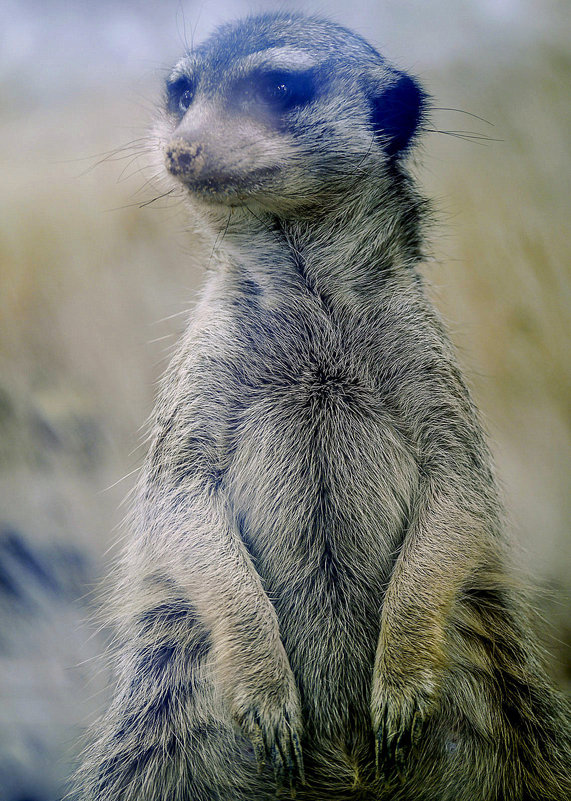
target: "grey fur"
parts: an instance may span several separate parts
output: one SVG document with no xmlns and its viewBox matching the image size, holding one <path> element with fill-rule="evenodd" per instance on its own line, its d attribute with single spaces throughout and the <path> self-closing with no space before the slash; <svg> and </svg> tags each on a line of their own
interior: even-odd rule
<svg viewBox="0 0 571 801">
<path fill-rule="evenodd" d="M 444 328 L 424 292 L 419 274 L 425 206 L 405 168 L 405 156 L 425 118 L 426 97 L 409 78 L 391 67 L 363 39 L 331 22 L 279 13 L 226 25 L 175 67 L 158 138 L 170 174 L 188 189 L 188 202 L 198 226 L 211 235 L 214 256 L 202 300 L 162 383 L 149 452 L 139 486 L 132 537 L 125 555 L 119 601 L 118 690 L 77 777 L 77 795 L 86 801 L 261 801 L 276 797 L 276 784 L 305 801 L 356 799 L 435 801 L 551 801 L 568 797 L 569 718 L 565 706 L 545 677 L 520 593 L 505 564 L 502 511 L 481 426 Z"/>
</svg>

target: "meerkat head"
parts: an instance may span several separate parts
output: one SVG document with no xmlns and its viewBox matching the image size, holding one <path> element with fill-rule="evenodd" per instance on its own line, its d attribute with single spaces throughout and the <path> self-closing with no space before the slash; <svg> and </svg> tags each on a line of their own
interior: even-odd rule
<svg viewBox="0 0 571 801">
<path fill-rule="evenodd" d="M 275 214 L 292 213 L 354 191 L 356 182 L 378 182 L 379 190 L 389 174 L 394 176 L 420 129 L 426 109 L 426 96 L 413 78 L 389 65 L 363 38 L 333 23 L 301 15 L 273 14 L 258 16 L 222 26 L 207 41 L 178 62 L 166 81 L 165 111 L 160 132 L 167 171 L 186 186 L 192 194 L 207 202 L 232 206 L 256 204 Z"/>
</svg>

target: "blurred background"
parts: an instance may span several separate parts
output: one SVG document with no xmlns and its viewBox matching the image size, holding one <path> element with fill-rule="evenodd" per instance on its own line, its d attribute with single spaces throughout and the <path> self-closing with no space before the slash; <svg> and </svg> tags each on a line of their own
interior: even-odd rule
<svg viewBox="0 0 571 801">
<path fill-rule="evenodd" d="M 125 499 L 144 452 L 144 425 L 151 409 L 156 385 L 193 304 L 202 275 L 200 259 L 179 203 L 158 198 L 149 162 L 149 130 L 167 69 L 189 45 L 207 35 L 215 24 L 250 11 L 297 8 L 288 2 L 222 0 L 141 2 L 5 0 L 0 9 L 0 331 L 0 800 L 5 801 L 53 801 L 61 799 L 83 728 L 105 703 L 106 663 L 100 659 L 107 633 L 90 616 L 104 595 L 99 582 L 117 551 Z M 436 207 L 431 259 L 425 269 L 435 300 L 448 323 L 489 432 L 505 496 L 518 561 L 533 578 L 535 600 L 553 677 L 564 687 L 571 679 L 570 550 L 568 533 L 569 399 L 569 175 L 571 143 L 571 10 L 566 0 L 424 0 L 347 3 L 326 1 L 303 6 L 358 30 L 399 66 L 418 75 L 434 99 L 433 125 L 417 155 L 414 171 Z"/>
</svg>

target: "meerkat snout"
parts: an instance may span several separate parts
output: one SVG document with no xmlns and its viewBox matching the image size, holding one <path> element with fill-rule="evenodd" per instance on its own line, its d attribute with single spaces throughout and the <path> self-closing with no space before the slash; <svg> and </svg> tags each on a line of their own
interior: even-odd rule
<svg viewBox="0 0 571 801">
<path fill-rule="evenodd" d="M 180 138 L 172 141 L 165 147 L 165 165 L 167 170 L 174 176 L 183 178 L 186 176 L 191 177 L 198 176 L 201 172 L 205 163 L 204 147 L 199 143 L 195 142 L 189 142 Z"/>
</svg>

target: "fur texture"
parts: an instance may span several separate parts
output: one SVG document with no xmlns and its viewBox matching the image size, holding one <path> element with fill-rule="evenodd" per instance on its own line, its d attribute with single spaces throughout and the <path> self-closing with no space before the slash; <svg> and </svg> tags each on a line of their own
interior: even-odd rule
<svg viewBox="0 0 571 801">
<path fill-rule="evenodd" d="M 506 567 L 501 506 L 481 425 L 443 327 L 424 292 L 419 273 L 425 205 L 404 166 L 426 114 L 427 98 L 414 79 L 394 69 L 363 39 L 331 22 L 277 13 L 226 25 L 176 66 L 167 83 L 166 109 L 157 133 L 168 172 L 186 190 L 193 218 L 212 242 L 211 270 L 199 306 L 164 379 L 155 415 L 151 446 L 140 482 L 132 536 L 124 560 L 119 598 L 118 689 L 77 776 L 77 797 L 89 801 L 266 801 L 282 789 L 301 800 L 558 801 L 568 796 L 569 718 L 564 704 L 546 680 L 526 617 L 526 606 Z"/>
</svg>

